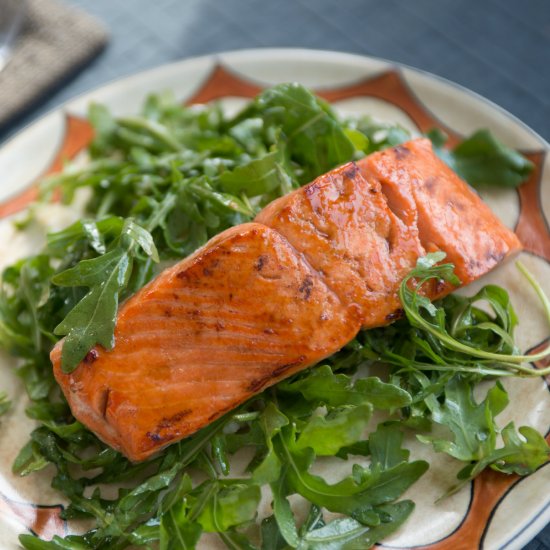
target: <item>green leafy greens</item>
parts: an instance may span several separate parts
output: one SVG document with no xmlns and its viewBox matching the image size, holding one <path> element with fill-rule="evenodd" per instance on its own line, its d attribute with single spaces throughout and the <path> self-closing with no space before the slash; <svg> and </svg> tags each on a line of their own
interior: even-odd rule
<svg viewBox="0 0 550 550">
<path fill-rule="evenodd" d="M 118 304 L 151 280 L 167 264 L 188 255 L 221 230 L 249 220 L 266 204 L 338 165 L 409 139 L 406 130 L 362 116 L 343 120 L 328 105 L 302 86 L 284 83 L 263 92 L 234 117 L 226 117 L 219 105 L 182 107 L 168 94 L 149 97 L 140 116 L 116 119 L 101 105 L 91 105 L 89 117 L 96 130 L 89 161 L 83 168 L 70 166 L 42 184 L 42 198 L 47 201 L 56 189 L 68 205 L 84 190 L 90 191 L 82 221 L 49 235 L 42 253 L 19 261 L 2 272 L 0 299 L 0 346 L 20 359 L 16 367 L 31 401 L 26 413 L 39 423 L 13 465 L 14 472 L 24 476 L 54 465 L 52 484 L 70 503 L 63 512 L 64 519 L 92 518 L 96 526 L 85 534 L 44 541 L 25 533 L 19 541 L 30 550 L 124 548 L 131 545 L 168 550 L 195 548 L 203 533 L 215 533 L 229 548 L 269 550 L 329 550 L 370 547 L 399 528 L 413 512 L 414 503 L 401 497 L 428 469 L 426 461 L 410 459 L 403 435 L 410 430 L 420 431 L 419 440 L 465 463 L 458 480 L 462 484 L 488 467 L 507 473 L 529 474 L 548 459 L 549 449 L 543 437 L 531 428 L 508 425 L 501 430 L 495 419 L 509 401 L 504 387 L 497 381 L 479 403 L 471 393 L 478 382 L 503 376 L 536 374 L 516 348 L 512 336 L 517 320 L 506 291 L 489 285 L 470 299 L 452 295 L 432 305 L 418 290 L 432 279 L 455 282 L 452 267 L 436 254 L 423 258 L 400 288 L 406 317 L 387 327 L 364 332 L 340 351 L 319 365 L 284 381 L 150 460 L 134 465 L 75 420 L 53 379 L 48 353 L 61 336 L 66 336 L 62 360 L 63 371 L 70 373 L 96 343 L 111 348 Z M 440 149 L 440 155 L 472 184 L 518 185 L 531 171 L 529 162 L 482 130 L 451 152 Z M 328 459 L 352 464 L 347 474 L 334 483 L 315 473 L 317 464 Z M 310 503 L 305 519 L 298 518 L 288 498 L 297 494 Z M 256 516 L 262 493 L 271 492 L 271 514 L 262 519 Z M 248 451 L 246 473 L 234 473 L 234 455 Z M 548 301 L 528 272 L 523 271 L 550 312 Z M 371 376 L 369 367 L 382 364 L 385 375 Z M 102 488 L 112 484 L 118 495 L 107 498 Z M 10 405 L 4 395 L 0 395 L 0 414 Z M 430 435 L 432 424 L 441 426 L 444 434 Z M 386 421 L 373 428 L 373 421 L 382 413 Z M 441 146 L 442 136 L 433 132 L 431 138 Z M 479 306 L 478 302 L 489 303 L 491 314 Z M 326 511 L 340 515 L 329 522 Z"/>
<path fill-rule="evenodd" d="M 473 187 L 494 187 L 515 188 L 522 184 L 534 169 L 533 163 L 521 154 L 499 142 L 488 130 L 480 130 L 464 140 L 451 151 L 443 148 L 446 138 L 445 134 L 438 130 L 434 130 L 428 134 L 438 153 L 445 162 Z"/>
<path fill-rule="evenodd" d="M 82 260 L 73 267 L 56 274 L 51 280 L 54 285 L 65 287 L 88 287 L 89 291 L 73 308 L 54 330 L 55 335 L 66 337 L 62 353 L 62 364 L 64 372 L 71 372 L 84 358 L 93 345 L 100 344 L 107 349 L 111 349 L 114 344 L 113 336 L 118 306 L 118 297 L 128 285 L 132 274 L 133 260 L 136 253 L 141 250 L 154 261 L 159 262 L 157 250 L 149 232 L 129 219 L 122 223 L 120 235 L 102 255 L 95 258 Z M 93 222 L 79 222 L 83 226 L 91 226 Z M 97 229 L 92 235 L 101 235 Z"/>
<path fill-rule="evenodd" d="M 432 444 L 436 452 L 443 452 L 468 464 L 459 472 L 458 477 L 462 482 L 471 480 L 489 465 L 500 472 L 523 474 L 534 471 L 548 460 L 550 449 L 544 438 L 535 430 L 526 426 L 522 427 L 518 430 L 525 440 L 519 437 L 512 422 L 501 431 L 504 445 L 500 450 L 496 448 L 497 432 L 494 418 L 508 405 L 508 397 L 501 384 L 497 382 L 487 393 L 486 398 L 479 404 L 475 403 L 473 396 L 473 384 L 469 381 L 457 377 L 452 379 L 445 388 L 445 400 L 442 405 L 432 398 L 428 403 L 433 421 L 447 427 L 453 435 L 453 441 L 444 439 L 420 435 L 418 437 L 421 441 Z M 452 491 L 457 489 L 462 485 L 457 485 Z"/>
</svg>

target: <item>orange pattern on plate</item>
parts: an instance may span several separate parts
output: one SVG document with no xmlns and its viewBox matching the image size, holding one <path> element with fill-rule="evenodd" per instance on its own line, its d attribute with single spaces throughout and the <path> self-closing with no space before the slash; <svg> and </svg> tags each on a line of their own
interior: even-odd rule
<svg viewBox="0 0 550 550">
<path fill-rule="evenodd" d="M 64 536 L 67 532 L 66 527 L 66 523 L 59 515 L 63 508 L 61 505 L 43 506 L 38 506 L 34 504 L 28 503 L 17 502 L 0 493 L 0 514 L 5 515 L 13 519 L 21 524 L 41 538 L 49 540 L 55 535 Z"/>
<path fill-rule="evenodd" d="M 320 96 L 331 102 L 339 101 L 351 98 L 364 96 L 377 98 L 388 102 L 398 107 L 408 115 L 422 132 L 427 132 L 435 127 L 444 131 L 448 136 L 448 146 L 454 146 L 462 140 L 461 136 L 445 125 L 434 116 L 416 97 L 402 77 L 398 70 L 390 70 L 375 77 L 362 80 L 356 84 L 332 90 L 324 90 L 319 92 Z"/>
<path fill-rule="evenodd" d="M 486 470 L 474 480 L 471 500 L 467 514 L 457 529 L 445 538 L 434 543 L 422 546 L 415 546 L 413 550 L 473 550 L 481 547 L 482 540 L 496 506 L 511 487 L 521 479 L 519 476 L 501 474 L 492 470 Z"/>
<path fill-rule="evenodd" d="M 535 167 L 529 179 L 524 184 L 519 187 L 518 191 L 520 202 L 520 213 L 518 222 L 515 231 L 526 250 L 549 261 L 550 261 L 550 232 L 547 221 L 544 216 L 540 201 L 542 173 L 545 155 L 545 152 L 539 151 L 523 154 L 533 162 Z"/>
<path fill-rule="evenodd" d="M 188 105 L 199 103 L 205 103 L 227 97 L 253 98 L 263 90 L 262 86 L 248 81 L 232 73 L 222 66 L 218 64 L 203 83 L 202 82 L 197 91 L 189 98 L 184 103 Z"/>
<path fill-rule="evenodd" d="M 71 115 L 66 115 L 65 126 L 65 133 L 61 146 L 50 165 L 39 179 L 55 173 L 61 171 L 64 162 L 73 158 L 89 144 L 93 136 L 93 130 L 91 125 L 87 120 L 81 119 Z M 35 183 L 0 205 L 0 218 L 19 212 L 38 197 L 38 185 Z"/>
</svg>

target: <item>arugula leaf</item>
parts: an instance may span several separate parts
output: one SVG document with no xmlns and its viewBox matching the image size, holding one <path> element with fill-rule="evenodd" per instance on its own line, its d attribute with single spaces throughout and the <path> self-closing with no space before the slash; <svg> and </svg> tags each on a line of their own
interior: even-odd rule
<svg viewBox="0 0 550 550">
<path fill-rule="evenodd" d="M 532 428 L 525 426 L 519 429 L 522 439 L 516 431 L 513 423 L 508 424 L 502 431 L 504 447 L 496 449 L 498 428 L 494 418 L 508 405 L 508 396 L 499 381 L 489 391 L 485 399 L 477 405 L 473 399 L 473 384 L 456 376 L 447 385 L 445 392 L 445 402 L 441 406 L 435 398 L 428 401 L 434 421 L 449 428 L 454 437 L 452 441 L 441 438 L 417 435 L 420 441 L 432 444 L 436 452 L 444 452 L 468 464 L 456 475 L 462 483 L 450 489 L 448 494 L 455 492 L 466 482 L 474 478 L 487 467 L 506 473 L 516 473 L 522 475 L 532 473 L 550 458 L 550 448 L 542 435 Z"/>
<path fill-rule="evenodd" d="M 276 196 L 280 196 L 289 192 L 293 187 L 291 180 L 281 164 L 279 159 L 280 154 L 277 150 L 258 159 L 254 159 L 245 164 L 236 167 L 231 171 L 224 172 L 220 177 L 220 184 L 223 189 L 233 195 L 240 196 L 243 192 L 249 197 L 255 197 L 261 195 L 267 195 L 267 200 L 277 190 Z"/>
<path fill-rule="evenodd" d="M 27 407 L 25 411 L 28 417 L 36 420 L 59 421 L 70 416 L 70 410 L 67 403 L 61 402 L 37 401 Z"/>
<path fill-rule="evenodd" d="M 367 153 L 369 146 L 369 140 L 366 135 L 362 132 L 354 128 L 346 128 L 344 131 L 345 134 L 354 146 L 356 151 L 361 152 Z"/>
<path fill-rule="evenodd" d="M 274 515 L 282 536 L 293 548 L 326 548 L 369 547 L 398 528 L 410 514 L 414 507 L 413 502 L 405 501 L 393 504 L 379 504 L 396 499 L 408 486 L 408 482 L 401 476 L 418 475 L 411 472 L 418 467 L 424 472 L 427 467 L 426 463 L 405 463 L 409 455 L 400 448 L 402 434 L 395 425 L 378 427 L 375 437 L 371 436 L 372 446 L 376 449 L 373 464 L 373 471 L 369 472 L 361 468 L 355 468 L 355 482 L 349 478 L 332 486 L 328 485 L 316 476 L 307 475 L 307 459 L 299 474 L 301 480 L 296 486 L 296 465 L 302 462 L 303 457 L 297 456 L 290 445 L 285 468 L 286 489 L 280 484 L 272 486 L 274 497 Z M 309 519 L 298 533 L 285 493 L 298 487 L 310 493 L 307 497 L 318 505 L 320 499 L 328 501 L 340 511 L 359 517 L 362 522 L 350 518 L 335 520 L 326 525 L 320 519 L 320 509 L 313 507 Z M 346 498 L 354 510 L 347 509 Z M 413 466 L 408 471 L 402 466 Z M 370 525 L 363 523 L 368 517 Z M 369 486 L 370 492 L 365 490 L 365 486 Z M 348 489 L 346 497 L 344 487 Z"/>
<path fill-rule="evenodd" d="M 392 384 L 383 383 L 378 377 L 359 378 L 354 382 L 350 376 L 343 374 L 334 374 L 332 368 L 326 364 L 308 372 L 309 373 L 302 378 L 289 382 L 282 382 L 278 387 L 281 392 L 300 393 L 307 401 L 316 401 L 334 407 L 353 405 L 372 404 L 375 408 L 386 409 L 402 407 L 411 403 L 411 397 L 406 391 Z"/>
<path fill-rule="evenodd" d="M 479 130 L 456 146 L 450 153 L 443 157 L 457 173 L 470 184 L 475 187 L 492 186 L 512 188 L 517 187 L 526 180 L 534 169 L 533 163 L 516 151 L 499 142 L 488 130 Z"/>
<path fill-rule="evenodd" d="M 25 549 L 30 550 L 92 550 L 94 547 L 83 541 L 81 537 L 77 536 L 69 536 L 62 538 L 56 535 L 55 535 L 51 541 L 47 541 L 36 538 L 32 535 L 23 534 L 19 536 L 19 541 Z"/>
<path fill-rule="evenodd" d="M 275 519 L 281 536 L 291 547 L 296 548 L 299 542 L 298 532 L 295 518 L 287 498 L 288 490 L 285 483 L 288 471 L 288 465 L 285 465 L 280 476 L 276 483 L 271 484 L 273 499 L 272 505 Z"/>
<path fill-rule="evenodd" d="M 199 540 L 202 530 L 199 524 L 190 522 L 187 516 L 188 503 L 183 499 L 181 502 L 175 504 L 162 514 L 160 527 L 159 550 L 189 550 L 194 549 Z"/>
<path fill-rule="evenodd" d="M 416 436 L 420 441 L 432 444 L 436 452 L 444 452 L 464 462 L 479 461 L 489 455 L 495 446 L 497 436 L 495 418 L 508 404 L 507 394 L 501 384 L 497 382 L 489 391 L 485 399 L 477 405 L 473 398 L 473 384 L 457 376 L 451 379 L 445 390 L 445 401 L 441 406 L 436 399 L 428 400 L 428 405 L 431 409 L 433 421 L 449 428 L 454 436 L 452 441 L 420 435 Z"/>
<path fill-rule="evenodd" d="M 501 432 L 504 446 L 493 453 L 493 456 L 489 457 L 492 468 L 504 473 L 514 473 L 520 475 L 527 475 L 533 472 L 548 461 L 550 457 L 550 447 L 543 436 L 536 430 L 528 426 L 523 426 L 519 428 L 519 433 L 523 439 L 517 434 L 513 423 L 509 423 Z"/>
<path fill-rule="evenodd" d="M 520 475 L 529 475 L 547 462 L 550 457 L 550 448 L 543 436 L 533 429 L 527 426 L 520 427 L 518 434 L 513 423 L 509 423 L 502 431 L 504 446 L 498 449 L 492 448 L 490 453 L 478 462 L 467 464 L 456 476 L 462 482 L 455 488 L 451 488 L 451 493 L 461 487 L 464 483 L 473 479 L 487 467 L 507 474 L 516 473 Z"/>
<path fill-rule="evenodd" d="M 354 476 L 347 477 L 333 485 L 328 484 L 321 477 L 308 473 L 314 457 L 313 452 L 309 449 L 298 449 L 295 442 L 295 435 L 293 430 L 286 430 L 277 436 L 275 445 L 281 460 L 286 466 L 286 480 L 288 487 L 297 492 L 311 502 L 332 511 L 352 515 L 355 511 L 394 500 L 420 477 L 428 469 L 428 464 L 423 461 L 417 461 L 410 463 L 403 462 L 387 470 L 375 469 L 371 470 L 356 467 Z"/>
<path fill-rule="evenodd" d="M 335 115 L 327 105 L 305 88 L 297 84 L 281 84 L 263 91 L 255 101 L 256 109 L 260 112 L 268 125 L 275 125 L 281 129 L 288 149 L 291 153 L 291 159 L 303 167 L 300 177 L 300 183 L 308 182 L 336 166 L 352 159 L 355 147 L 337 120 Z"/>
<path fill-rule="evenodd" d="M 368 148 L 360 148 L 367 154 L 389 147 L 398 145 L 408 140 L 412 137 L 409 131 L 395 124 L 386 123 L 369 116 L 363 116 L 357 119 L 351 119 L 346 122 L 352 127 L 357 130 L 366 137 Z"/>
<path fill-rule="evenodd" d="M 99 221 L 95 221 L 91 219 L 86 219 L 80 220 L 60 231 L 47 234 L 47 251 L 57 256 L 59 254 L 64 255 L 69 247 L 79 240 L 87 241 L 92 249 L 99 254 L 105 254 L 106 250 L 106 240 L 110 237 L 117 236 L 121 233 L 124 222 L 123 219 L 117 216 L 112 216 Z"/>
<path fill-rule="evenodd" d="M 147 256 L 157 263 L 159 262 L 159 256 L 153 239 L 149 231 L 139 225 L 130 219 L 131 220 L 126 220 L 121 233 L 123 243 L 126 236 L 128 242 L 128 246 L 129 250 L 135 244 L 139 246 L 144 251 Z M 158 224 L 158 213 L 148 225 L 154 227 Z"/>
<path fill-rule="evenodd" d="M 442 252 L 436 252 L 419 259 L 416 266 L 401 283 L 399 290 L 399 297 L 410 325 L 423 331 L 429 344 L 436 349 L 440 356 L 445 356 L 445 350 L 456 352 L 455 357 L 460 359 L 466 364 L 475 365 L 474 369 L 461 369 L 480 373 L 506 375 L 506 370 L 518 374 L 532 376 L 540 376 L 550 372 L 550 368 L 541 370 L 523 366 L 523 362 L 535 362 L 550 354 L 550 346 L 538 353 L 529 355 L 519 354 L 512 344 L 512 333 L 517 321 L 506 292 L 495 287 L 486 287 L 472 298 L 462 301 L 466 306 L 464 312 L 456 318 L 449 334 L 447 319 L 447 313 L 444 307 L 434 304 L 420 292 L 422 286 L 431 280 L 443 280 L 458 286 L 459 282 L 454 274 L 452 264 L 438 264 L 446 255 Z M 550 322 L 550 303 L 540 287 L 525 268 L 518 261 L 518 268 L 522 271 L 541 299 L 547 316 Z M 496 317 L 490 318 L 479 309 L 468 307 L 477 301 L 488 301 Z M 467 329 L 463 325 L 465 316 L 474 314 L 484 322 L 468 322 Z M 496 343 L 491 344 L 488 350 L 483 347 L 489 335 L 497 338 Z M 443 360 L 441 364 L 445 368 L 453 368 L 449 361 Z M 490 369 L 479 369 L 479 365 L 489 365 Z M 495 366 L 498 370 L 489 370 Z M 411 289 L 413 279 L 415 283 Z"/>
<path fill-rule="evenodd" d="M 218 466 L 218 470 L 225 476 L 229 475 L 230 471 L 230 463 L 228 458 L 227 449 L 226 438 L 220 435 L 221 434 L 216 434 L 211 441 L 211 451 L 212 457 L 214 461 Z"/>
<path fill-rule="evenodd" d="M 274 448 L 273 439 L 280 431 L 284 426 L 288 425 L 288 418 L 283 414 L 279 410 L 271 401 L 266 406 L 259 419 L 259 424 L 264 435 L 267 452 L 261 463 L 253 470 L 253 479 L 258 483 L 269 483 L 274 482 L 279 478 L 281 469 L 281 462 Z"/>
<path fill-rule="evenodd" d="M 313 504 L 310 507 L 308 514 L 301 526 L 299 530 L 300 537 L 303 537 L 307 533 L 313 530 L 324 526 L 326 523 L 323 516 L 323 509 L 320 507 Z"/>
<path fill-rule="evenodd" d="M 75 266 L 52 277 L 51 282 L 59 286 L 82 286 L 91 287 L 101 284 L 111 273 L 116 272 L 123 257 L 127 258 L 125 251 L 122 247 L 117 247 L 102 255 L 92 259 L 87 260 L 83 260 Z"/>
<path fill-rule="evenodd" d="M 95 269 L 97 274 L 101 273 L 102 263 L 105 267 L 103 273 L 106 279 L 100 278 L 95 279 L 97 286 L 93 286 L 89 292 L 55 329 L 55 335 L 66 336 L 62 351 L 62 370 L 67 373 L 72 372 L 84 358 L 88 352 L 97 343 L 110 350 L 114 345 L 114 331 L 119 294 L 127 284 L 131 268 L 129 255 L 122 249 L 113 250 L 109 257 L 102 256 L 95 260 L 88 260 L 96 264 L 90 269 Z"/>
<path fill-rule="evenodd" d="M 87 260 L 83 260 L 73 267 L 54 276 L 51 281 L 58 286 L 87 286 L 90 290 L 84 297 L 67 315 L 54 331 L 55 335 L 66 336 L 62 351 L 62 371 L 67 372 L 74 370 L 94 345 L 99 344 L 110 350 L 114 344 L 114 330 L 120 295 L 128 284 L 131 275 L 136 246 L 140 247 L 154 262 L 159 260 L 157 251 L 151 236 L 147 231 L 131 220 L 126 220 L 122 226 L 120 236 L 115 247 L 101 256 Z"/>
<path fill-rule="evenodd" d="M 241 533 L 234 529 L 228 529 L 227 531 L 219 533 L 219 537 L 225 544 L 227 548 L 237 550 L 258 550 L 255 546 L 251 544 L 248 538 L 245 534 Z"/>
<path fill-rule="evenodd" d="M 281 533 L 278 526 L 277 521 L 274 515 L 272 515 L 262 520 L 261 525 L 261 542 L 262 540 L 261 550 L 283 550 L 286 546 L 286 542 Z"/>
<path fill-rule="evenodd" d="M 385 504 L 377 507 L 377 512 L 385 517 L 385 521 L 376 526 L 370 527 L 350 518 L 337 519 L 320 528 L 308 532 L 300 542 L 299 549 L 318 550 L 352 550 L 360 548 L 366 550 L 398 529 L 406 520 L 414 509 L 414 504 L 408 499 L 397 503 Z"/>
<path fill-rule="evenodd" d="M 254 484 L 241 482 L 239 483 L 232 483 L 224 487 L 220 484 L 217 485 L 216 489 L 212 494 L 211 498 L 202 510 L 197 520 L 206 532 L 223 532 L 232 527 L 238 526 L 248 522 L 253 521 L 256 515 L 260 497 L 260 487 Z"/>
<path fill-rule="evenodd" d="M 369 446 L 371 457 L 372 469 L 388 470 L 403 462 L 407 462 L 409 458 L 409 451 L 402 448 L 403 437 L 403 433 L 399 428 L 397 423 L 382 423 L 378 425 L 376 430 L 369 435 Z"/>
<path fill-rule="evenodd" d="M 117 128 L 117 124 L 108 109 L 103 105 L 95 103 L 91 103 L 88 109 L 88 118 L 94 129 L 94 140 L 90 148 L 92 153 L 96 152 L 101 153 L 112 144 Z"/>
<path fill-rule="evenodd" d="M 50 289 L 48 281 L 53 272 L 49 258 L 42 254 L 18 262 L 14 265 L 6 268 L 2 276 L 4 291 L 0 299 L 0 344 L 4 339 L 7 348 L 27 358 L 33 358 L 41 352 L 46 339 L 50 339 L 51 334 L 47 329 L 41 310 L 47 303 L 50 297 Z"/>
<path fill-rule="evenodd" d="M 368 403 L 356 406 L 350 406 L 332 410 L 325 416 L 313 416 L 302 429 L 296 443 L 296 449 L 311 448 L 319 456 L 334 456 L 342 448 L 360 441 L 371 417 L 372 408 Z"/>
<path fill-rule="evenodd" d="M 427 463 L 420 461 L 407 463 L 408 453 L 401 449 L 402 434 L 395 425 L 379 426 L 377 433 L 372 435 L 373 461 L 370 470 L 355 465 L 354 475 L 332 485 L 327 484 L 323 479 L 308 472 L 314 457 L 311 447 L 307 448 L 299 447 L 300 439 L 295 440 L 295 430 L 285 426 L 274 436 L 274 446 L 280 457 L 282 468 L 279 483 L 272 483 L 274 516 L 282 537 L 290 546 L 301 548 L 309 534 L 298 533 L 295 520 L 286 496 L 294 491 L 299 493 L 317 506 L 354 516 L 363 523 L 359 523 L 354 520 L 353 525 L 361 525 L 367 522 L 371 527 L 387 522 L 387 517 L 377 506 L 395 500 L 427 469 Z M 369 529 L 354 530 L 353 535 L 346 529 L 347 537 L 351 540 L 364 535 Z M 334 531 L 329 529 L 325 532 L 311 531 L 324 538 L 334 535 Z M 306 426 L 302 432 L 311 442 L 316 439 Z M 313 510 L 312 529 L 319 524 L 319 515 Z M 360 405 L 354 408 L 363 414 L 368 413 L 371 408 Z M 320 433 L 317 439 L 325 440 L 325 433 Z M 318 440 L 314 445 L 318 447 L 321 443 Z M 393 528 L 397 528 L 400 522 L 396 522 Z"/>
</svg>

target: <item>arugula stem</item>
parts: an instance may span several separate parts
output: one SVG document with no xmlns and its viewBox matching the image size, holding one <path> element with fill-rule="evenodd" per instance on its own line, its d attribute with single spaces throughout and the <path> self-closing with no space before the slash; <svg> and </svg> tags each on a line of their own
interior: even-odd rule
<svg viewBox="0 0 550 550">
<path fill-rule="evenodd" d="M 119 119 L 119 123 L 122 127 L 126 127 L 133 130 L 141 131 L 145 131 L 174 151 L 179 151 L 182 149 L 182 145 L 178 142 L 166 126 L 154 121 L 136 117 L 127 117 Z"/>
<path fill-rule="evenodd" d="M 518 260 L 516 263 L 516 266 L 519 270 L 527 279 L 530 284 L 537 294 L 543 305 L 547 320 L 550 325 L 550 300 L 538 282 L 522 262 Z"/>
<path fill-rule="evenodd" d="M 217 534 L 226 546 L 227 548 L 237 550 L 242 550 L 242 547 L 235 543 L 225 531 L 219 531 Z"/>
<path fill-rule="evenodd" d="M 409 370 L 414 370 L 414 369 L 430 371 L 439 371 L 443 372 L 451 370 L 458 372 L 462 372 L 474 374 L 480 374 L 488 376 L 504 377 L 509 376 L 514 376 L 514 373 L 507 370 L 496 369 L 484 367 L 480 368 L 476 367 L 470 367 L 462 365 L 450 365 L 452 364 L 439 365 L 415 362 L 408 367 L 405 367 L 396 372 L 405 372 Z M 509 364 L 510 368 L 516 368 L 517 366 L 513 364 Z"/>
<path fill-rule="evenodd" d="M 538 353 L 527 355 L 518 355 L 494 353 L 473 347 L 463 343 L 436 327 L 421 315 L 417 300 L 420 288 L 428 281 L 440 277 L 431 271 L 421 279 L 416 286 L 415 290 L 409 290 L 408 282 L 419 275 L 413 270 L 402 282 L 399 289 L 399 297 L 408 318 L 416 326 L 426 331 L 439 340 L 443 346 L 458 352 L 481 359 L 492 360 L 501 364 L 506 368 L 512 371 L 517 375 L 538 376 L 544 376 L 550 373 L 550 367 L 539 369 L 524 366 L 520 363 L 529 362 L 534 363 L 550 355 L 550 345 Z M 526 277 L 543 303 L 547 318 L 550 324 L 550 302 L 539 285 L 521 262 L 517 262 L 517 267 Z M 436 370 L 436 366 L 432 366 L 432 370 Z"/>
<path fill-rule="evenodd" d="M 110 210 L 116 199 L 116 194 L 112 191 L 108 191 L 104 196 L 98 208 L 96 215 L 97 218 L 100 219 L 107 215 Z"/>
<path fill-rule="evenodd" d="M 203 448 L 202 453 L 202 457 L 206 466 L 208 471 L 206 472 L 208 476 L 212 479 L 217 479 L 218 475 L 217 471 L 208 453 Z"/>
<path fill-rule="evenodd" d="M 174 193 L 168 193 L 164 198 L 160 204 L 159 207 L 154 210 L 150 217 L 144 225 L 144 228 L 150 233 L 158 227 L 158 226 L 166 216 L 168 212 L 172 210 L 176 202 L 177 198 Z"/>
<path fill-rule="evenodd" d="M 207 504 L 211 497 L 217 493 L 218 489 L 218 482 L 210 482 L 206 490 L 202 492 L 191 510 L 189 514 L 189 519 L 191 522 L 195 522 L 202 512 Z"/>
</svg>

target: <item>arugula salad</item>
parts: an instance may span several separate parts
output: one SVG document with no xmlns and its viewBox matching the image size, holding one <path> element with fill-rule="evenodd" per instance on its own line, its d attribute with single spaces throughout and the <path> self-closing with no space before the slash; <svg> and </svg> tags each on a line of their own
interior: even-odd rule
<svg viewBox="0 0 550 550">
<path fill-rule="evenodd" d="M 416 505 L 402 494 L 430 468 L 426 460 L 412 460 L 403 440 L 405 432 L 462 464 L 455 483 L 442 498 L 456 491 L 488 467 L 506 474 L 529 475 L 549 459 L 550 449 L 543 436 L 530 426 L 499 425 L 497 418 L 510 401 L 500 378 L 548 374 L 527 364 L 550 354 L 547 349 L 534 356 L 523 356 L 514 343 L 515 313 L 506 289 L 487 284 L 473 296 L 451 295 L 433 304 L 420 293 L 423 284 L 432 279 L 456 282 L 452 267 L 440 252 L 423 257 L 399 289 L 405 316 L 389 326 L 362 332 L 337 354 L 263 392 L 200 431 L 143 463 L 132 463 L 75 420 L 54 379 L 48 352 L 64 336 L 64 370 L 73 370 L 95 343 L 111 348 L 118 305 L 171 263 L 181 260 L 225 228 L 251 220 L 263 206 L 341 164 L 407 140 L 411 136 L 402 127 L 381 123 L 368 116 L 343 118 L 305 88 L 296 84 L 283 84 L 264 91 L 235 116 L 226 116 L 220 105 L 182 107 L 169 94 L 149 96 L 139 117 L 114 118 L 104 106 L 92 104 L 88 115 L 96 131 L 85 166 L 74 165 L 41 183 L 41 201 L 56 197 L 68 205 L 87 189 L 84 218 L 62 230 L 48 234 L 44 250 L 3 270 L 0 293 L 0 347 L 18 358 L 15 368 L 29 394 L 28 416 L 38 424 L 12 466 L 15 473 L 25 477 L 53 465 L 51 485 L 71 502 L 61 513 L 65 520 L 91 519 L 93 526 L 84 534 L 44 541 L 29 534 L 20 535 L 20 543 L 29 550 L 123 549 L 130 546 L 174 550 L 195 548 L 204 533 L 214 533 L 228 548 L 254 550 L 368 548 L 404 525 Z M 441 157 L 472 185 L 518 186 L 530 174 L 532 164 L 482 129 L 450 151 L 444 148 L 445 136 L 437 130 L 429 134 Z M 312 471 L 318 462 L 328 459 L 349 465 L 347 474 L 335 483 Z M 530 273 L 520 264 L 522 270 L 550 320 L 550 303 Z M 245 472 L 235 471 L 234 456 L 247 450 Z M 0 415 L 10 410 L 9 395 L 0 393 Z M 482 399 L 474 398 L 474 390 L 482 381 L 487 389 Z M 265 517 L 257 515 L 262 499 L 268 503 Z M 22 231 L 34 221 L 30 216 L 18 222 Z M 306 513 L 295 512 L 297 494 Z"/>
</svg>

